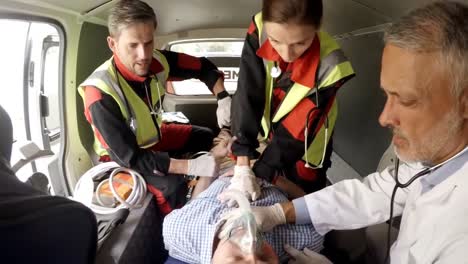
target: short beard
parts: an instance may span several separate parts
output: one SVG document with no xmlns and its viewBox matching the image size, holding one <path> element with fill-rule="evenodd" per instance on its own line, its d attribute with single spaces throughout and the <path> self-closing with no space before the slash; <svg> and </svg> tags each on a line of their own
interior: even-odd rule
<svg viewBox="0 0 468 264">
<path fill-rule="evenodd" d="M 443 118 L 436 123 L 427 134 L 423 135 L 419 140 L 411 144 L 407 155 L 402 155 L 398 153 L 397 148 L 395 148 L 395 153 L 399 159 L 405 162 L 420 162 L 427 165 L 432 165 L 436 159 L 443 151 L 444 147 L 451 145 L 449 143 L 460 131 L 463 121 L 460 117 L 456 106 L 451 111 L 444 115 Z"/>
</svg>

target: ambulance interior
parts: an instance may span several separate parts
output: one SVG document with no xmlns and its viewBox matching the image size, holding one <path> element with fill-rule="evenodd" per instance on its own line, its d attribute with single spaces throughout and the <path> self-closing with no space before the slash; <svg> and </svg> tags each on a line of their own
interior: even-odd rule
<svg viewBox="0 0 468 264">
<path fill-rule="evenodd" d="M 109 9 L 115 4 L 116 0 L 88 0 L 72 1 L 50 0 L 1 0 L 0 5 L 0 27 L 3 38 L 0 48 L 2 79 L 10 79 L 4 86 L 0 102 L 13 119 L 14 137 L 12 164 L 29 157 L 29 161 L 16 172 L 22 181 L 26 181 L 30 175 L 41 171 L 49 181 L 47 190 L 53 195 L 70 196 L 79 178 L 97 162 L 92 146 L 93 136 L 91 129 L 85 118 L 82 101 L 76 88 L 94 69 L 111 56 L 106 40 L 108 33 L 106 22 Z M 386 25 L 409 10 L 429 2 L 429 0 L 325 0 L 324 5 L 324 16 L 322 28 L 337 40 L 355 68 L 356 76 L 338 91 L 339 114 L 333 140 L 332 167 L 327 171 L 330 183 L 350 178 L 361 178 L 376 170 L 390 142 L 390 132 L 378 125 L 378 118 L 385 101 L 384 95 L 379 86 L 380 60 L 383 46 L 382 33 Z M 253 15 L 261 10 L 261 0 L 144 0 L 155 9 L 158 21 L 158 27 L 155 33 L 156 48 L 184 52 L 192 55 L 209 57 L 225 74 L 225 85 L 230 94 L 235 93 L 239 61 L 244 38 Z M 151 199 L 146 199 L 145 208 L 130 213 L 126 222 L 114 231 L 98 253 L 97 263 L 160 263 L 163 257 L 160 231 L 156 228 L 161 220 L 151 209 L 155 206 Z M 191 123 L 209 127 L 216 131 L 216 99 L 200 81 L 169 82 L 163 108 L 167 111 L 182 111 Z M 350 263 L 361 263 L 364 252 L 369 249 L 364 229 L 353 232 L 337 232 L 329 241 L 345 252 Z M 383 163 L 391 162 L 392 157 L 385 156 Z M 37 156 L 30 155 L 29 151 L 33 151 Z"/>
</svg>

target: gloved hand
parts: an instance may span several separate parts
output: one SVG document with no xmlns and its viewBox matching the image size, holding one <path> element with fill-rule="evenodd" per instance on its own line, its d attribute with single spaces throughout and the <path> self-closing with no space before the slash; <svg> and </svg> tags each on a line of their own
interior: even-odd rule
<svg viewBox="0 0 468 264">
<path fill-rule="evenodd" d="M 234 174 L 231 180 L 231 182 L 227 189 L 230 190 L 238 190 L 244 193 L 245 196 L 251 201 L 255 201 L 261 194 L 261 189 L 257 181 L 257 179 L 249 165 L 242 166 L 236 165 L 234 168 Z"/>
<path fill-rule="evenodd" d="M 188 160 L 188 169 L 187 174 L 190 175 L 206 177 L 217 177 L 219 170 L 219 166 L 215 159 L 210 153 L 206 154 L 198 157 L 197 158 Z"/>
<path fill-rule="evenodd" d="M 230 127 L 231 123 L 231 98 L 232 97 L 228 96 L 224 98 L 217 101 L 218 105 L 217 112 L 216 110 L 217 120 L 219 128 L 228 127 Z"/>
<path fill-rule="evenodd" d="M 303 251 L 300 251 L 286 244 L 283 249 L 292 257 L 289 261 L 288 264 L 334 264 L 324 256 L 320 254 L 306 248 L 305 247 Z"/>
<path fill-rule="evenodd" d="M 267 232 L 271 230 L 278 225 L 285 224 L 286 222 L 286 218 L 283 210 L 280 203 L 273 204 L 275 205 L 264 207 L 258 207 L 252 206 L 251 209 L 252 213 L 254 216 L 258 227 L 261 232 Z M 237 208 L 225 213 L 220 218 L 229 222 L 229 219 L 238 219 L 242 215 L 243 211 Z M 223 194 L 220 194 L 219 199 L 222 200 L 224 199 Z"/>
</svg>

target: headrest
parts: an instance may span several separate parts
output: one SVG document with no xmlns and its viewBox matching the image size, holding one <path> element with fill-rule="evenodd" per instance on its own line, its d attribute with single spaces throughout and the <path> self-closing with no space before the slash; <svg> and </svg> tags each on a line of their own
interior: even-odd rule
<svg viewBox="0 0 468 264">
<path fill-rule="evenodd" d="M 0 106 L 0 129 L 1 133 L 0 142 L 0 157 L 9 162 L 10 161 L 13 141 L 13 132 L 12 123 L 10 118 L 8 114 L 3 107 Z"/>
</svg>

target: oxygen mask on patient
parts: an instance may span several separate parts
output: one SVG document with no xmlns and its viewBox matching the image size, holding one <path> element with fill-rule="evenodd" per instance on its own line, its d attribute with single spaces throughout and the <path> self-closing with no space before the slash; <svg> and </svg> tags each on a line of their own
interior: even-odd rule
<svg viewBox="0 0 468 264">
<path fill-rule="evenodd" d="M 249 201 L 247 199 L 240 191 L 234 190 L 229 190 L 222 193 L 219 197 L 220 200 L 233 200 L 237 202 L 239 209 L 236 214 L 226 214 L 227 217 L 222 216 L 220 221 L 225 221 L 223 225 L 220 227 L 220 231 L 218 237 L 221 240 L 228 240 L 239 246 L 244 254 L 253 254 L 262 246 L 263 241 L 258 230 L 255 218 L 251 210 Z"/>
</svg>

